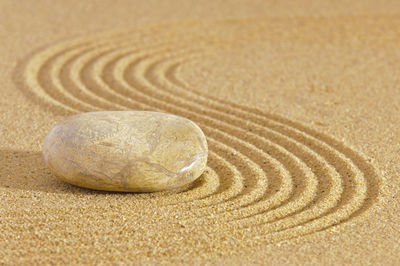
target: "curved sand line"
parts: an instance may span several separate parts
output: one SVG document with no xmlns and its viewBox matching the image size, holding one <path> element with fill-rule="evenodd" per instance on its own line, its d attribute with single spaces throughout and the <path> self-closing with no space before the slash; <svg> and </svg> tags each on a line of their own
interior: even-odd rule
<svg viewBox="0 0 400 266">
<path fill-rule="evenodd" d="M 53 72 L 50 72 L 50 76 L 51 76 L 50 79 L 52 76 L 53 79 L 59 75 L 52 75 L 51 73 Z M 68 56 L 66 59 L 67 60 L 63 60 L 68 62 L 70 60 Z M 62 60 L 58 60 L 58 62 L 64 62 Z M 73 103 L 73 102 L 69 104 L 71 105 L 75 104 Z M 60 81 L 57 81 L 57 83 L 60 83 Z"/>
<path fill-rule="evenodd" d="M 88 84 L 88 86 L 89 86 L 89 85 Z M 226 208 L 225 209 L 226 211 Z"/>
<path fill-rule="evenodd" d="M 261 186 L 257 186 L 260 188 L 266 187 L 263 185 L 259 185 Z M 67 60 L 68 61 L 69 61 L 68 57 Z M 258 176 L 257 174 L 256 176 Z M 250 169 L 250 171 L 251 171 L 251 170 Z"/>
<path fill-rule="evenodd" d="M 362 193 L 363 190 L 363 187 L 359 187 L 359 189 Z"/>
<path fill-rule="evenodd" d="M 298 123 L 248 107 L 218 99 L 189 89 L 184 80 L 179 77 L 179 69 L 192 59 L 212 55 L 214 50 L 231 49 L 230 40 L 232 36 L 226 39 L 222 36 L 193 36 L 183 30 L 184 37 L 169 38 L 167 33 L 154 39 L 148 36 L 150 45 L 144 45 L 142 37 L 146 35 L 146 30 L 135 39 L 129 32 L 110 35 L 105 34 L 62 43 L 44 50 L 33 56 L 24 67 L 25 76 L 23 89 L 56 112 L 71 113 L 109 109 L 127 110 L 133 109 L 166 111 L 190 118 L 199 124 L 207 134 L 210 147 L 210 167 L 195 185 L 184 191 L 174 194 L 163 193 L 148 202 L 161 203 L 167 197 L 169 204 L 157 206 L 172 215 L 179 215 L 188 230 L 194 225 L 203 225 L 206 232 L 215 233 L 213 225 L 218 224 L 219 231 L 231 231 L 232 235 L 262 236 L 271 241 L 286 239 L 325 229 L 345 221 L 361 213 L 372 205 L 379 191 L 379 181 L 374 169 L 364 158 L 337 140 Z M 218 26 L 230 28 L 232 23 L 222 23 Z"/>
<path fill-rule="evenodd" d="M 326 203 L 324 203 L 324 204 L 326 208 Z M 321 208 L 319 208 L 317 209 L 321 210 Z M 310 211 L 312 211 L 311 209 Z M 135 74 L 135 76 L 136 76 L 136 75 Z M 329 205 L 328 206 L 329 208 Z M 322 209 L 323 211 L 323 208 Z M 212 222 L 212 221 L 211 220 L 211 222 Z"/>
</svg>

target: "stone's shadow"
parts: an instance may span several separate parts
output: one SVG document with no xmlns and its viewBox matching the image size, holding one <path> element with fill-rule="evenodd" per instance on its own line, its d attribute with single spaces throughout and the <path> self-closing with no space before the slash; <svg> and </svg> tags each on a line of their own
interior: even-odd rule
<svg viewBox="0 0 400 266">
<path fill-rule="evenodd" d="M 46 166 L 41 152 L 29 151 L 24 151 L 8 149 L 0 149 L 0 189 L 8 188 L 29 191 L 38 191 L 54 193 L 87 195 L 102 194 L 135 195 L 135 198 L 146 199 L 166 196 L 167 195 L 174 194 L 190 190 L 198 186 L 201 186 L 204 181 L 202 177 L 191 184 L 181 188 L 173 190 L 161 192 L 149 193 L 115 192 L 94 190 L 83 188 L 69 184 L 61 180 L 54 175 L 50 171 Z"/>
<path fill-rule="evenodd" d="M 25 151 L 6 149 L 0 149 L 0 188 L 7 188 L 31 191 L 39 191 L 55 193 L 78 193 L 82 194 L 93 193 L 93 191 L 71 185 L 55 177 L 46 166 L 42 156 L 41 152 Z"/>
</svg>

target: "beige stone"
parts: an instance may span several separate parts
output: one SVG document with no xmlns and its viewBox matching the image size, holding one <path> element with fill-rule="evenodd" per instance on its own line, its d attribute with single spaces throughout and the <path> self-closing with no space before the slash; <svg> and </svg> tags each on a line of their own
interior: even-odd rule
<svg viewBox="0 0 400 266">
<path fill-rule="evenodd" d="M 43 150 L 44 160 L 53 173 L 67 182 L 79 186 L 99 190 L 145 192 L 158 191 L 180 187 L 193 181 L 201 175 L 206 166 L 208 150 L 205 136 L 199 127 L 190 120 L 173 115 L 163 113 L 143 111 L 104 111 L 80 114 L 69 118 L 53 127 L 48 134 L 45 140 Z"/>
</svg>

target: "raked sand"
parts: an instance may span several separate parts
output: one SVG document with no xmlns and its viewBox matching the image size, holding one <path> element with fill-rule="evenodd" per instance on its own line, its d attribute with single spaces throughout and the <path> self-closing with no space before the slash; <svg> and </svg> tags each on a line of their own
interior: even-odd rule
<svg viewBox="0 0 400 266">
<path fill-rule="evenodd" d="M 0 264 L 128 264 L 145 263 L 308 264 L 400 264 L 400 3 L 396 1 L 222 1 L 183 1 L 74 1 L 51 3 L 47 1 L 1 1 L 0 6 L 0 130 Z M 98 110 L 148 110 L 172 113 L 191 119 L 203 129 L 209 145 L 209 159 L 207 169 L 197 181 L 179 190 L 155 193 L 108 193 L 79 188 L 60 181 L 45 167 L 41 152 L 44 136 L 53 125 L 68 115 Z"/>
</svg>

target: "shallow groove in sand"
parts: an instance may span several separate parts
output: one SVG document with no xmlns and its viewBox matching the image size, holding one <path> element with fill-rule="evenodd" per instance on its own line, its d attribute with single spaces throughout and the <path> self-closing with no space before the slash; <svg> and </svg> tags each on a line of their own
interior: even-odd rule
<svg viewBox="0 0 400 266">
<path fill-rule="evenodd" d="M 219 36 L 213 31 L 204 29 L 193 32 L 189 29 L 178 25 L 138 31 L 133 36 L 130 31 L 113 34 L 101 34 L 58 44 L 36 53 L 23 65 L 24 78 L 16 82 L 21 89 L 55 112 L 70 114 L 80 112 L 102 110 L 151 110 L 168 112 L 187 117 L 199 124 L 207 136 L 210 149 L 208 168 L 201 178 L 189 187 L 176 193 L 167 192 L 155 193 L 155 198 L 138 200 L 156 206 L 171 217 L 179 216 L 187 231 L 201 227 L 204 231 L 214 235 L 216 239 L 222 238 L 225 230 L 236 236 L 262 237 L 269 241 L 277 241 L 319 231 L 353 218 L 369 208 L 375 202 L 379 189 L 379 179 L 373 166 L 361 155 L 339 141 L 302 124 L 246 106 L 215 98 L 190 89 L 178 72 L 191 60 L 211 56 L 222 49 L 235 49 L 235 38 L 245 42 L 260 41 L 257 36 L 253 36 L 245 29 L 262 30 L 262 21 L 244 23 L 232 21 L 217 23 Z M 207 25 L 194 25 L 201 28 Z M 217 223 L 219 231 L 214 230 Z"/>
</svg>

